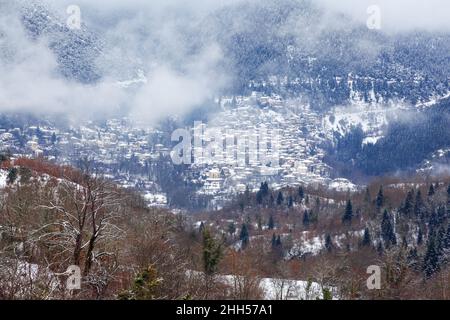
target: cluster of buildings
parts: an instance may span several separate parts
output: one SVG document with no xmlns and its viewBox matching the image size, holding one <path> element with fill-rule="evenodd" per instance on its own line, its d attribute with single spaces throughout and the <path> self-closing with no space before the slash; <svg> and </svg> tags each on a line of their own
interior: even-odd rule
<svg viewBox="0 0 450 320">
<path fill-rule="evenodd" d="M 192 149 L 192 164 L 184 168 L 182 172 L 186 178 L 186 182 L 195 186 L 197 194 L 211 197 L 216 203 L 220 203 L 245 190 L 258 190 L 261 182 L 268 181 L 273 189 L 298 185 L 337 185 L 330 177 L 332 170 L 324 161 L 325 152 L 321 147 L 327 138 L 323 131 L 323 116 L 311 109 L 308 104 L 298 101 L 285 101 L 280 97 L 275 95 L 267 96 L 256 92 L 248 96 L 224 97 L 218 100 L 221 108 L 209 122 L 200 124 L 202 132 L 215 132 L 215 156 L 206 162 L 202 158 L 210 142 L 207 138 L 201 141 L 201 151 L 195 144 Z M 170 160 L 173 153 L 173 144 L 170 140 L 171 133 L 149 128 L 135 126 L 129 119 L 110 119 L 104 123 L 86 122 L 79 125 L 64 128 L 50 125 L 32 126 L 10 129 L 2 129 L 0 123 L 0 149 L 10 152 L 14 156 L 44 157 L 62 164 L 78 165 L 80 160 L 85 158 L 94 159 L 96 169 L 123 187 L 136 189 L 142 193 L 149 205 L 165 206 L 169 203 L 167 192 L 158 182 L 157 173 L 162 170 L 161 164 Z M 263 128 L 267 136 L 264 140 L 259 136 L 251 144 L 248 140 L 239 146 L 238 142 L 256 133 L 261 133 Z M 346 182 L 340 180 L 338 184 L 341 188 L 346 188 Z M 199 129 L 197 124 L 190 128 L 194 134 Z M 223 140 L 217 140 L 217 132 L 222 134 Z M 224 146 L 224 150 L 218 150 L 217 145 Z M 218 152 L 222 152 L 221 156 L 217 157 Z"/>
</svg>

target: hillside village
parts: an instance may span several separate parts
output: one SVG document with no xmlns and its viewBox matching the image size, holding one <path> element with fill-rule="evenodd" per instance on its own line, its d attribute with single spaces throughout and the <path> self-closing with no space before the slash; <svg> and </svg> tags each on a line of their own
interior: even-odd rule
<svg viewBox="0 0 450 320">
<path fill-rule="evenodd" d="M 332 179 L 332 168 L 323 162 L 325 152 L 320 146 L 326 141 L 323 118 L 306 104 L 295 101 L 284 101 L 278 96 L 268 96 L 255 92 L 251 96 L 225 97 L 216 101 L 220 104 L 220 110 L 205 126 L 207 131 L 218 131 L 222 133 L 224 140 L 229 132 L 236 136 L 240 132 L 249 132 L 264 127 L 269 132 L 279 132 L 279 145 L 276 165 L 263 165 L 259 162 L 252 163 L 248 161 L 248 149 L 246 153 L 247 161 L 243 164 L 227 157 L 221 162 L 200 163 L 195 160 L 196 150 L 193 151 L 194 160 L 192 165 L 182 171 L 187 183 L 195 186 L 198 194 L 212 197 L 212 207 L 220 207 L 232 196 L 244 192 L 247 186 L 256 191 L 262 181 L 269 181 L 274 189 L 298 185 L 327 185 L 341 191 L 353 190 L 357 187 L 345 179 Z M 168 204 L 167 196 L 152 174 L 163 163 L 169 162 L 174 143 L 167 138 L 171 134 L 160 129 L 140 127 L 127 118 L 107 120 L 103 125 L 91 121 L 64 129 L 50 123 L 13 128 L 0 128 L 1 150 L 9 152 L 14 156 L 43 157 L 61 164 L 78 165 L 80 160 L 86 157 L 95 162 L 98 171 L 123 187 L 139 190 L 151 205 L 164 206 Z M 196 128 L 192 126 L 190 131 L 195 132 Z M 208 144 L 207 137 L 203 144 Z"/>
</svg>

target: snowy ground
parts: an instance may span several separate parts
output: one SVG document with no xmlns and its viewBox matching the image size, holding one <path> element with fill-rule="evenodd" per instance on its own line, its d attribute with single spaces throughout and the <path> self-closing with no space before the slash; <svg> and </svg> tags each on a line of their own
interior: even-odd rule
<svg viewBox="0 0 450 320">
<path fill-rule="evenodd" d="M 0 170 L 0 189 L 3 188 L 5 188 L 7 184 L 7 175 L 8 175 L 7 171 L 3 170 Z"/>
</svg>

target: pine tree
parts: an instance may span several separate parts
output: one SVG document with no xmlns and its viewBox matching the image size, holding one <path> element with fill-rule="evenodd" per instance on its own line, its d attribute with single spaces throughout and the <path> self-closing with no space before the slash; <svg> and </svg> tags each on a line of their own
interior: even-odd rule
<svg viewBox="0 0 450 320">
<path fill-rule="evenodd" d="M 281 247 L 282 245 L 281 237 L 279 234 L 276 240 L 276 245 L 277 247 Z"/>
<path fill-rule="evenodd" d="M 283 204 L 284 200 L 284 198 L 282 193 L 281 190 L 278 194 L 277 198 L 277 202 L 276 200 L 278 206 L 281 206 Z"/>
<path fill-rule="evenodd" d="M 417 238 L 417 245 L 420 246 L 422 245 L 423 241 L 423 233 L 421 228 L 419 228 Z"/>
<path fill-rule="evenodd" d="M 384 241 L 386 247 L 388 247 L 391 245 L 396 245 L 397 243 L 396 237 L 392 223 L 392 222 L 387 210 L 384 210 L 381 226 L 381 234 Z"/>
<path fill-rule="evenodd" d="M 242 241 L 242 247 L 245 248 L 249 243 L 249 233 L 248 228 L 246 224 L 243 224 L 241 230 L 239 239 Z"/>
<path fill-rule="evenodd" d="M 306 229 L 309 225 L 310 223 L 309 212 L 308 214 L 307 210 L 305 210 L 303 216 L 303 225 Z"/>
<path fill-rule="evenodd" d="M 369 188 L 367 186 L 366 190 L 364 200 L 366 204 L 367 204 L 371 203 L 372 199 L 371 201 L 371 196 Z"/>
<path fill-rule="evenodd" d="M 293 197 L 291 196 L 289 196 L 288 201 L 288 207 L 291 208 L 293 207 L 294 203 Z"/>
<path fill-rule="evenodd" d="M 222 245 L 218 244 L 207 228 L 205 228 L 203 232 L 203 259 L 204 271 L 206 275 L 213 275 L 217 270 L 218 265 L 222 256 Z"/>
<path fill-rule="evenodd" d="M 205 230 L 205 226 L 203 220 L 200 224 L 199 229 L 199 233 L 202 234 L 203 234 L 204 230 Z"/>
<path fill-rule="evenodd" d="M 376 206 L 379 211 L 383 206 L 385 201 L 384 197 L 383 186 L 380 186 L 380 188 L 376 198 Z"/>
<path fill-rule="evenodd" d="M 449 222 L 447 229 L 444 241 L 444 248 L 450 250 L 450 224 Z"/>
<path fill-rule="evenodd" d="M 371 246 L 372 242 L 370 232 L 368 228 L 366 227 L 364 231 L 364 233 L 362 243 L 363 246 Z"/>
<path fill-rule="evenodd" d="M 263 195 L 260 189 L 256 194 L 256 201 L 258 205 L 261 205 L 263 201 Z"/>
<path fill-rule="evenodd" d="M 300 200 L 301 203 L 305 197 L 304 190 L 302 186 L 300 186 L 298 190 L 298 196 Z"/>
<path fill-rule="evenodd" d="M 333 246 L 332 239 L 330 234 L 327 234 L 325 240 L 325 247 L 329 253 L 330 252 L 331 252 L 333 248 Z"/>
<path fill-rule="evenodd" d="M 275 225 L 274 220 L 272 214 L 269 218 L 268 227 L 269 230 L 273 230 L 275 227 Z"/>
<path fill-rule="evenodd" d="M 342 218 L 342 222 L 345 224 L 351 224 L 353 217 L 353 208 L 351 200 L 348 200 L 347 203 L 346 208 L 344 214 Z"/>
<path fill-rule="evenodd" d="M 435 235 L 430 235 L 430 236 L 427 243 L 427 248 L 422 268 L 424 273 L 427 278 L 429 278 L 435 273 L 440 270 L 439 269 L 439 258 L 438 253 L 436 249 L 436 246 Z"/>
<path fill-rule="evenodd" d="M 9 169 L 6 181 L 7 181 L 7 184 L 13 184 L 16 180 L 17 178 L 18 172 L 17 168 L 13 167 Z"/>
<path fill-rule="evenodd" d="M 51 143 L 54 145 L 56 143 L 57 139 L 55 132 L 53 132 L 51 138 Z"/>
<path fill-rule="evenodd" d="M 429 189 L 428 196 L 431 197 L 435 195 L 435 186 L 434 188 L 433 184 L 431 184 Z"/>
<path fill-rule="evenodd" d="M 417 192 L 415 201 L 414 210 L 414 215 L 419 218 L 422 218 L 423 214 L 423 209 L 424 205 L 421 192 L 420 189 Z"/>
<path fill-rule="evenodd" d="M 414 195 L 412 191 L 409 191 L 407 195 L 403 206 L 402 211 L 406 216 L 411 216 L 413 212 L 414 206 Z"/>
<path fill-rule="evenodd" d="M 276 239 L 277 241 L 276 235 L 277 234 L 273 233 L 272 240 L 271 239 L 271 244 L 272 248 L 275 248 L 276 246 Z"/>
</svg>

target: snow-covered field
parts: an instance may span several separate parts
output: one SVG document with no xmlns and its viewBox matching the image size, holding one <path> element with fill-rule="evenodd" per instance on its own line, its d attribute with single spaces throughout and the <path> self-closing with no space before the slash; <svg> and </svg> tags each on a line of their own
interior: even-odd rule
<svg viewBox="0 0 450 320">
<path fill-rule="evenodd" d="M 0 189 L 3 188 L 5 188 L 7 184 L 7 175 L 8 175 L 7 171 L 3 170 L 0 170 Z"/>
</svg>

